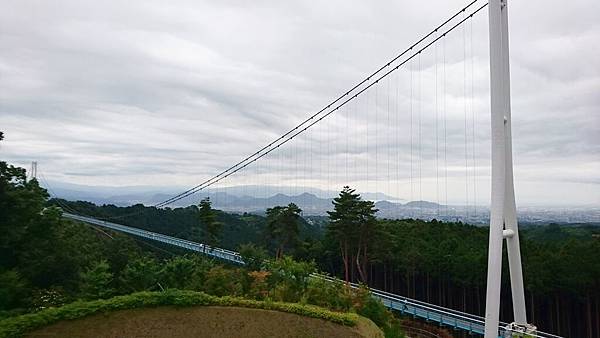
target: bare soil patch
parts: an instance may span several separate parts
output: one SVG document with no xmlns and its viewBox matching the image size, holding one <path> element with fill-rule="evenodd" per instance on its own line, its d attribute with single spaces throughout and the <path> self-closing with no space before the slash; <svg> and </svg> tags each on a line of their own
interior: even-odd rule
<svg viewBox="0 0 600 338">
<path fill-rule="evenodd" d="M 183 308 L 165 307 L 124 310 L 95 315 L 70 321 L 62 321 L 29 333 L 26 337 L 91 337 L 106 338 L 139 337 L 167 337 L 172 338 L 195 337 L 292 337 L 297 338 L 322 337 L 357 338 L 361 337 L 376 338 L 384 337 L 382 333 L 370 320 L 361 318 L 357 326 L 353 327 L 345 326 L 322 320 L 284 312 L 236 307 L 207 306 Z"/>
</svg>

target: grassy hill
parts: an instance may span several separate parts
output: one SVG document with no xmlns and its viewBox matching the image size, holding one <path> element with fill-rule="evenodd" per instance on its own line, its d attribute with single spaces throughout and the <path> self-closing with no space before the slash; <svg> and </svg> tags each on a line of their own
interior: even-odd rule
<svg viewBox="0 0 600 338">
<path fill-rule="evenodd" d="M 67 338 L 72 337 L 169 337 L 173 338 L 194 337 L 238 337 L 242 335 L 249 338 L 274 337 L 304 337 L 374 338 L 383 337 L 381 331 L 368 319 L 360 318 L 355 326 L 346 326 L 315 318 L 277 311 L 236 307 L 209 306 L 185 308 L 164 307 L 145 309 L 124 310 L 105 314 L 99 314 L 84 318 L 70 321 L 62 321 L 27 334 L 26 337 L 46 337 L 50 336 Z"/>
<path fill-rule="evenodd" d="M 383 337 L 383 334 L 372 321 L 352 313 L 334 312 L 316 306 L 291 303 L 259 301 L 233 297 L 216 297 L 200 292 L 173 290 L 162 292 L 141 292 L 109 299 L 73 303 L 57 308 L 50 308 L 39 312 L 6 319 L 0 322 L 0 337 L 18 337 L 24 335 L 31 337 L 51 336 L 64 337 L 161 337 L 165 336 L 178 337 L 220 337 L 239 336 L 242 332 L 244 337 Z"/>
</svg>

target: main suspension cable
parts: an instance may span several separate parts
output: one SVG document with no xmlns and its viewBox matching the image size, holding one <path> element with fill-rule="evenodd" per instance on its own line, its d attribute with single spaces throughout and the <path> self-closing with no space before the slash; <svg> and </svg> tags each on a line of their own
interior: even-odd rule
<svg viewBox="0 0 600 338">
<path fill-rule="evenodd" d="M 154 205 L 154 207 L 162 207 L 175 202 L 181 199 L 191 195 L 239 171 L 295 137 L 340 108 L 348 102 L 356 97 L 398 68 L 417 55 L 464 22 L 482 9 L 488 5 L 486 3 L 482 5 L 442 34 L 428 43 L 417 52 L 413 54 L 401 63 L 373 81 L 372 79 L 403 56 L 410 52 L 425 40 L 434 34 L 438 33 L 439 30 L 469 8 L 479 0 L 474 0 L 401 53 L 364 79 L 316 113 L 311 116 L 295 127 L 249 156 L 240 161 L 222 172 L 187 190 L 168 199 Z M 352 95 L 351 94 L 369 81 L 372 82 L 356 93 Z M 331 108 L 331 110 L 317 119 L 316 118 Z M 339 101 L 343 101 L 342 103 L 333 108 Z"/>
</svg>

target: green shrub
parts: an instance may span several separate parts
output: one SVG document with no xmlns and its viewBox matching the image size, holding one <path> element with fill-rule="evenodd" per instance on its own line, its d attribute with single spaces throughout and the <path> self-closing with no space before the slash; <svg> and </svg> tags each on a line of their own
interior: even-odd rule
<svg viewBox="0 0 600 338">
<path fill-rule="evenodd" d="M 25 305 L 22 301 L 27 293 L 26 283 L 17 271 L 13 270 L 6 271 L 0 271 L 0 310 L 6 310 Z"/>
<path fill-rule="evenodd" d="M 252 271 L 258 271 L 264 268 L 265 263 L 268 258 L 268 254 L 265 249 L 252 243 L 247 243 L 239 246 L 238 251 L 240 255 L 246 264 L 245 265 L 246 268 Z"/>
<path fill-rule="evenodd" d="M 310 278 L 310 274 L 315 271 L 315 264 L 311 263 L 294 261 L 291 257 L 285 256 L 283 258 L 267 262 L 267 270 L 271 273 L 267 280 L 272 290 L 271 295 L 276 301 L 294 302 L 298 302 L 302 297 L 308 285 Z"/>
<path fill-rule="evenodd" d="M 392 318 L 383 328 L 384 334 L 386 338 L 405 338 L 406 336 L 403 331 L 401 325 L 400 321 L 396 318 Z"/>
<path fill-rule="evenodd" d="M 233 295 L 241 295 L 243 288 L 241 282 L 243 278 L 240 271 L 236 269 L 228 269 L 221 266 L 215 266 L 206 273 L 204 287 L 203 285 L 202 291 L 212 295 L 220 296 Z"/>
<path fill-rule="evenodd" d="M 122 291 L 127 293 L 150 290 L 156 287 L 160 277 L 160 265 L 156 260 L 150 257 L 143 257 L 129 261 L 121 273 L 119 279 Z"/>
<path fill-rule="evenodd" d="M 280 311 L 321 319 L 348 326 L 355 326 L 358 320 L 358 315 L 351 313 L 343 313 L 333 312 L 316 306 L 276 302 L 266 302 L 233 297 L 217 297 L 200 292 L 176 290 L 172 289 L 164 292 L 140 292 L 124 296 L 118 296 L 113 298 L 90 301 L 78 301 L 59 308 L 50 308 L 34 313 L 13 317 L 0 321 L 0 337 L 18 337 L 29 331 L 63 320 L 81 318 L 93 314 L 118 310 L 172 305 L 184 307 L 189 306 L 207 306 L 211 305 L 222 306 L 233 306 Z"/>
<path fill-rule="evenodd" d="M 373 297 L 366 287 L 361 286 L 361 287 L 355 290 L 354 307 L 357 313 L 372 320 L 376 325 L 382 328 L 386 327 L 391 318 L 391 313 L 383 304 L 380 300 Z"/>
<path fill-rule="evenodd" d="M 304 296 L 304 300 L 308 303 L 338 311 L 350 311 L 352 307 L 352 295 L 354 291 L 339 280 L 329 281 L 319 278 L 310 278 Z"/>
<path fill-rule="evenodd" d="M 248 274 L 249 283 L 247 292 L 245 294 L 250 297 L 254 299 L 262 300 L 268 297 L 269 292 L 269 288 L 267 282 L 270 272 L 266 271 L 249 271 Z"/>
<path fill-rule="evenodd" d="M 108 298 L 114 294 L 113 283 L 113 275 L 110 271 L 110 266 L 106 260 L 101 260 L 88 269 L 80 275 L 81 280 L 80 285 L 80 291 L 81 297 L 85 299 Z"/>
<path fill-rule="evenodd" d="M 363 305 L 363 306 L 357 309 L 357 313 L 367 318 L 371 319 L 374 323 L 380 327 L 385 327 L 388 323 L 390 319 L 390 313 L 386 307 L 382 304 L 380 300 L 370 297 Z"/>
<path fill-rule="evenodd" d="M 195 269 L 196 269 L 195 258 L 188 255 L 184 256 L 176 256 L 166 261 L 163 265 L 161 273 L 161 283 L 165 288 L 184 289 L 192 282 Z"/>
<path fill-rule="evenodd" d="M 29 306 L 30 310 L 38 311 L 43 309 L 62 306 L 71 301 L 66 293 L 63 288 L 59 287 L 51 287 L 47 289 L 34 289 L 31 293 L 29 302 Z"/>
</svg>

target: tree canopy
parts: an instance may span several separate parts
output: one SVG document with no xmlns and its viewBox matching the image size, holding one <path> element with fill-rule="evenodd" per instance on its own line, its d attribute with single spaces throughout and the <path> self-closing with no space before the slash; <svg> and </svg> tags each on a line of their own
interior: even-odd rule
<svg viewBox="0 0 600 338">
<path fill-rule="evenodd" d="M 301 210 L 295 203 L 291 203 L 286 206 L 278 206 L 266 209 L 266 223 L 267 235 L 276 245 L 276 257 L 279 258 L 283 257 L 285 250 L 290 249 L 294 250 L 297 246 L 299 241 L 299 223 Z"/>
<path fill-rule="evenodd" d="M 207 244 L 212 247 L 219 246 L 220 242 L 220 238 L 222 234 L 223 223 L 218 221 L 216 212 L 212 208 L 211 202 L 209 196 L 200 201 L 199 206 L 199 210 L 198 214 L 202 227 L 202 236 L 199 236 L 199 242 L 203 242 Z"/>
<path fill-rule="evenodd" d="M 333 211 L 328 211 L 329 221 L 327 228 L 327 233 L 328 237 L 335 241 L 338 245 L 344 266 L 344 272 L 345 280 L 349 282 L 350 264 L 355 261 L 358 272 L 363 282 L 368 282 L 368 278 L 366 269 L 369 259 L 369 248 L 376 233 L 378 226 L 375 216 L 377 210 L 372 201 L 362 200 L 359 194 L 349 187 L 345 186 L 337 197 L 333 201 Z"/>
</svg>

